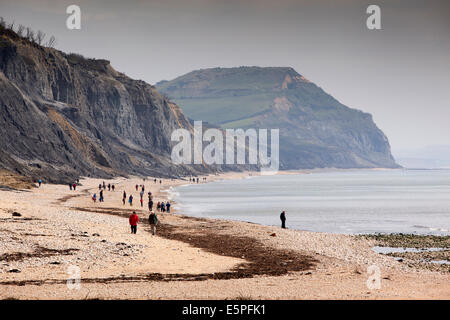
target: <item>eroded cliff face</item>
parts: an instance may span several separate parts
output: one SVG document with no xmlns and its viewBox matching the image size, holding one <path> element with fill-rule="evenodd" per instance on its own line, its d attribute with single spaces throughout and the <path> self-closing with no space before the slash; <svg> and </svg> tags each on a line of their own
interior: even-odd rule
<svg viewBox="0 0 450 320">
<path fill-rule="evenodd" d="M 279 67 L 241 67 L 237 68 L 216 68 L 193 71 L 170 81 L 164 81 L 157 84 L 158 90 L 167 94 L 177 102 L 187 116 L 193 119 L 206 121 L 224 128 L 255 128 L 280 129 L 280 155 L 281 169 L 342 168 L 373 168 L 377 167 L 394 168 L 399 167 L 392 156 L 388 139 L 374 122 L 370 114 L 345 106 L 291 68 Z"/>
<path fill-rule="evenodd" d="M 109 177 L 115 175 L 135 174 L 165 176 L 183 175 L 212 169 L 204 166 L 189 167 L 173 165 L 170 159 L 171 148 L 173 144 L 170 140 L 171 133 L 178 128 L 193 129 L 177 105 L 169 102 L 152 86 L 142 81 L 134 80 L 114 70 L 106 60 L 94 60 L 29 43 L 13 33 L 2 30 L 0 37 L 0 167 L 36 177 L 45 177 L 52 182 L 63 182 L 70 178 L 85 176 Z"/>
</svg>

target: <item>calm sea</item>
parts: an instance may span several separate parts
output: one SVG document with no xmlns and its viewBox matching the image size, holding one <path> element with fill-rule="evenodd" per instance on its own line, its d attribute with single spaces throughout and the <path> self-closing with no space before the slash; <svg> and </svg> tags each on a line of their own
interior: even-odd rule
<svg viewBox="0 0 450 320">
<path fill-rule="evenodd" d="M 353 171 L 320 172 L 294 175 L 254 176 L 243 179 L 218 181 L 205 184 L 193 184 L 181 186 L 170 190 L 170 197 L 176 201 L 179 213 L 193 216 L 219 218 L 252 222 L 268 225 L 280 225 L 279 215 L 282 209 L 287 212 L 287 228 L 315 231 L 341 233 L 372 233 L 376 232 L 391 233 L 409 233 L 450 235 L 450 170 L 404 170 L 366 171 L 357 170 Z"/>
</svg>

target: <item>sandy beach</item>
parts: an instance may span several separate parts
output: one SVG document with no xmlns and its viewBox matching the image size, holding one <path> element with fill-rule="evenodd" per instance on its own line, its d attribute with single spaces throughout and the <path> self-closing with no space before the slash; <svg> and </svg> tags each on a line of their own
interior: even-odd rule
<svg viewBox="0 0 450 320">
<path fill-rule="evenodd" d="M 450 273 L 420 269 L 406 260 L 400 262 L 388 256 L 375 253 L 372 249 L 376 240 L 357 236 L 292 230 L 243 222 L 188 217 L 177 211 L 176 202 L 172 206 L 172 213 L 158 213 L 159 223 L 156 236 L 151 235 L 148 224 L 147 191 L 153 192 L 155 203 L 167 200 L 167 188 L 190 183 L 186 180 L 163 180 L 154 184 L 153 178 L 130 177 L 104 181 L 115 185 L 115 191 L 104 191 L 105 201 L 93 203 L 91 197 L 103 179 L 82 179 L 75 192 L 66 185 L 43 184 L 40 188 L 21 190 L 0 189 L 0 299 L 450 299 Z M 67 286 L 67 280 L 71 277 L 67 270 L 74 267 L 80 271 L 81 280 L 79 289 Z M 130 234 L 128 217 L 134 209 L 141 219 L 137 234 Z M 237 179 L 249 176 L 248 172 L 207 176 L 207 182 L 219 179 Z M 373 275 L 368 267 L 380 270 L 380 288 L 368 287 L 367 280 Z M 134 196 L 133 206 L 121 204 L 123 190 Z M 136 184 L 145 186 L 144 205 L 141 209 Z"/>
</svg>

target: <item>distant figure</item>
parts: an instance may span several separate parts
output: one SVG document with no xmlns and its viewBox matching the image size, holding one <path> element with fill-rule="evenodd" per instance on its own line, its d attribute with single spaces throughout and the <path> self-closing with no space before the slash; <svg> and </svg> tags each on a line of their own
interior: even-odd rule
<svg viewBox="0 0 450 320">
<path fill-rule="evenodd" d="M 199 178 L 197 176 L 197 183 L 199 183 Z"/>
<path fill-rule="evenodd" d="M 140 194 L 140 198 L 143 199 L 144 191 L 141 191 Z"/>
<path fill-rule="evenodd" d="M 153 205 L 153 201 L 150 197 L 149 200 L 148 205 L 149 211 L 152 211 Z"/>
<path fill-rule="evenodd" d="M 149 219 L 149 223 L 151 228 L 151 232 L 153 236 L 154 235 L 156 234 L 156 227 L 158 223 L 158 219 L 156 214 L 154 213 L 156 212 L 151 211 L 151 212 L 148 219 Z"/>
<path fill-rule="evenodd" d="M 96 203 L 96 201 L 97 197 L 95 193 L 94 193 L 92 197 L 93 202 Z"/>
<path fill-rule="evenodd" d="M 129 218 L 129 223 L 131 227 L 131 233 L 137 234 L 137 225 L 139 222 L 139 218 L 135 211 L 133 211 Z"/>
<path fill-rule="evenodd" d="M 38 183 L 39 187 L 41 186 L 42 182 L 42 180 L 40 179 L 38 179 Z"/>
<path fill-rule="evenodd" d="M 161 185 L 162 181 L 162 180 L 159 181 Z"/>
<path fill-rule="evenodd" d="M 72 190 L 72 183 L 70 183 L 69 186 L 70 190 Z"/>
<path fill-rule="evenodd" d="M 112 189 L 113 192 L 115 189 L 115 185 L 113 183 L 111 187 Z"/>
<path fill-rule="evenodd" d="M 77 184 L 75 182 L 73 185 L 73 190 L 77 190 L 76 189 Z"/>
<path fill-rule="evenodd" d="M 145 189 L 145 187 L 143 184 L 141 189 L 142 193 L 144 193 Z"/>
<path fill-rule="evenodd" d="M 125 203 L 127 196 L 126 192 L 124 190 L 123 195 L 123 199 L 122 200 L 124 206 L 125 204 Z"/>
<path fill-rule="evenodd" d="M 132 194 L 131 196 L 130 194 L 128 201 L 130 205 L 131 206 L 132 206 L 133 198 Z"/>
<path fill-rule="evenodd" d="M 104 181 L 103 180 L 103 185 L 102 183 L 103 186 L 104 191 L 106 189 L 106 185 Z"/>
<path fill-rule="evenodd" d="M 170 209 L 171 205 L 169 201 L 166 202 L 166 207 L 167 213 L 170 213 Z"/>
<path fill-rule="evenodd" d="M 155 177 L 154 181 L 155 185 L 157 183 L 157 179 Z"/>
<path fill-rule="evenodd" d="M 141 196 L 140 201 L 141 207 L 143 207 L 143 199 Z"/>
<path fill-rule="evenodd" d="M 111 191 L 111 184 L 109 182 L 108 187 L 108 191 Z"/>
<path fill-rule="evenodd" d="M 100 190 L 99 197 L 99 202 L 104 202 L 103 191 L 104 190 Z"/>
<path fill-rule="evenodd" d="M 161 204 L 161 212 L 165 212 L 165 205 L 164 200 Z"/>
<path fill-rule="evenodd" d="M 281 228 L 285 229 L 286 228 L 285 223 L 286 220 L 285 211 L 282 211 L 280 215 L 281 224 Z"/>
<path fill-rule="evenodd" d="M 159 212 L 161 209 L 161 204 L 158 200 L 157 205 L 157 211 Z"/>
<path fill-rule="evenodd" d="M 99 190 L 103 189 L 102 188 L 102 186 L 103 185 L 99 184 Z"/>
</svg>

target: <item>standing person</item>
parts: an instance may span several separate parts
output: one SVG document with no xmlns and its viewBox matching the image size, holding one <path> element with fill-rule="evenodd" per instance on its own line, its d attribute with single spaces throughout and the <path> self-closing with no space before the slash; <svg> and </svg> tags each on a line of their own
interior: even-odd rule
<svg viewBox="0 0 450 320">
<path fill-rule="evenodd" d="M 162 180 L 159 181 L 161 185 L 162 181 Z"/>
<path fill-rule="evenodd" d="M 130 194 L 128 201 L 130 205 L 131 206 L 132 206 L 133 198 L 132 194 L 131 196 Z"/>
<path fill-rule="evenodd" d="M 199 183 L 199 178 L 197 176 L 197 183 Z"/>
<path fill-rule="evenodd" d="M 156 233 L 156 226 L 158 223 L 158 219 L 156 214 L 155 214 L 152 210 L 148 218 L 151 229 L 152 235 L 155 235 Z"/>
<path fill-rule="evenodd" d="M 39 187 L 41 186 L 42 182 L 42 180 L 40 179 L 38 179 L 38 183 Z"/>
<path fill-rule="evenodd" d="M 136 191 L 138 191 L 138 187 L 139 187 L 137 183 L 135 186 Z"/>
<path fill-rule="evenodd" d="M 142 193 L 144 193 L 145 189 L 145 187 L 143 184 L 141 189 Z"/>
<path fill-rule="evenodd" d="M 108 191 L 111 191 L 111 185 L 112 184 L 108 183 Z"/>
<path fill-rule="evenodd" d="M 159 212 L 161 209 L 161 204 L 158 200 L 157 205 L 157 211 Z"/>
<path fill-rule="evenodd" d="M 143 199 L 141 196 L 140 201 L 141 207 L 143 207 Z"/>
<path fill-rule="evenodd" d="M 143 199 L 144 191 L 141 191 L 140 194 L 140 198 Z"/>
<path fill-rule="evenodd" d="M 73 185 L 73 189 L 75 192 L 77 184 L 75 182 Z"/>
<path fill-rule="evenodd" d="M 155 177 L 154 181 L 155 185 L 157 183 L 157 179 Z"/>
<path fill-rule="evenodd" d="M 125 203 L 127 196 L 126 192 L 124 190 L 123 195 L 123 199 L 122 200 L 124 206 L 125 204 Z"/>
<path fill-rule="evenodd" d="M 161 211 L 164 212 L 165 212 L 165 205 L 164 200 L 161 204 Z"/>
<path fill-rule="evenodd" d="M 114 192 L 115 188 L 115 185 L 113 183 L 111 187 L 113 192 Z"/>
<path fill-rule="evenodd" d="M 152 211 L 153 205 L 153 201 L 149 196 L 149 200 L 148 205 L 149 211 Z"/>
<path fill-rule="evenodd" d="M 131 227 L 131 233 L 137 234 L 137 225 L 139 222 L 139 218 L 135 211 L 133 211 L 129 218 L 129 223 Z"/>
<path fill-rule="evenodd" d="M 167 213 L 170 213 L 170 209 L 171 205 L 169 201 L 167 201 L 166 204 Z"/>
<path fill-rule="evenodd" d="M 95 193 L 94 192 L 92 199 L 94 203 L 96 203 L 96 199 L 97 197 Z"/>
<path fill-rule="evenodd" d="M 72 189 L 72 183 L 69 183 L 69 187 L 71 191 Z"/>
<path fill-rule="evenodd" d="M 286 220 L 285 211 L 282 211 L 280 215 L 281 224 L 281 228 L 285 229 L 286 228 L 285 223 Z"/>
<path fill-rule="evenodd" d="M 99 202 L 103 202 L 104 200 L 103 194 L 103 190 L 100 190 L 99 197 Z"/>
<path fill-rule="evenodd" d="M 103 186 L 104 191 L 106 189 L 106 185 L 104 181 L 103 180 L 103 185 L 102 183 Z"/>
</svg>

